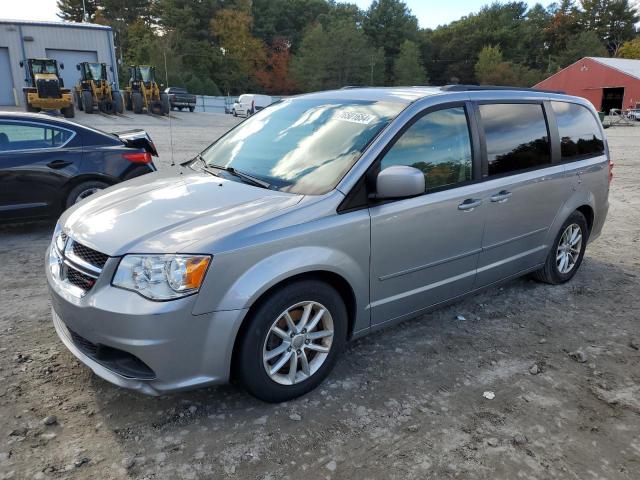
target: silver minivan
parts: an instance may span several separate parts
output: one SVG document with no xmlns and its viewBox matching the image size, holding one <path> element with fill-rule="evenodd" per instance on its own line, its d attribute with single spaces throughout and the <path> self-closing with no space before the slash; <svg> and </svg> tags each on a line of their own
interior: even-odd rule
<svg viewBox="0 0 640 480">
<path fill-rule="evenodd" d="M 66 347 L 99 376 L 122 387 L 155 394 L 234 380 L 260 399 L 277 403 L 309 392 L 329 374 L 346 342 L 375 329 L 419 314 L 500 282 L 530 273 L 542 281 L 555 285 L 570 280 L 579 268 L 588 242 L 600 235 L 607 212 L 611 165 L 603 129 L 592 104 L 580 98 L 524 89 L 488 88 L 456 85 L 448 87 L 353 88 L 298 96 L 277 102 L 239 124 L 188 163 L 113 186 L 70 208 L 59 220 L 48 252 L 46 273 L 51 292 L 54 327 Z"/>
</svg>

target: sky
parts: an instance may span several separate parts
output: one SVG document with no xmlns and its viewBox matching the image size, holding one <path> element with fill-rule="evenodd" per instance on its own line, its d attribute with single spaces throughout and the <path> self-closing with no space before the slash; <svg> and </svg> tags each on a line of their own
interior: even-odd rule
<svg viewBox="0 0 640 480">
<path fill-rule="evenodd" d="M 417 18 L 421 28 L 434 28 L 439 25 L 448 23 L 472 12 L 476 12 L 484 5 L 489 4 L 493 0 L 457 0 L 453 1 L 441 0 L 404 0 Z M 56 0 L 0 0 L 0 17 L 10 19 L 39 20 L 56 21 L 60 19 L 56 15 L 57 11 Z M 367 9 L 373 0 L 347 0 L 358 4 L 360 8 Z M 536 2 L 528 1 L 531 5 Z M 546 0 L 543 4 L 550 3 Z"/>
</svg>

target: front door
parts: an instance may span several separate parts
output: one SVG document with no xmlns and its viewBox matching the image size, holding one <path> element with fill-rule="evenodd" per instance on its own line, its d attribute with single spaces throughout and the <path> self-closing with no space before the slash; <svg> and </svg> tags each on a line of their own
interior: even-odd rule
<svg viewBox="0 0 640 480">
<path fill-rule="evenodd" d="M 418 118 L 393 144 L 381 160 L 380 169 L 395 165 L 408 165 L 422 170 L 425 174 L 426 192 L 421 196 L 391 201 L 370 207 L 371 225 L 371 254 L 370 283 L 372 324 L 378 324 L 412 313 L 467 292 L 473 288 L 477 262 L 481 246 L 485 206 L 477 198 L 482 186 L 473 183 L 473 150 L 465 106 L 461 105 L 426 113 Z"/>
</svg>

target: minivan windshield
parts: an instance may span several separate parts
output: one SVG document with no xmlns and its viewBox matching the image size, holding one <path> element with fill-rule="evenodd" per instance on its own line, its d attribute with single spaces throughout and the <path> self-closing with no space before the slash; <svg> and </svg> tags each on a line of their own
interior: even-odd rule
<svg viewBox="0 0 640 480">
<path fill-rule="evenodd" d="M 205 150 L 201 156 L 208 166 L 226 168 L 231 167 L 235 170 L 263 180 L 273 188 L 299 194 L 323 194 L 333 189 L 357 160 L 370 141 L 405 107 L 401 104 L 366 100 L 339 100 L 303 98 L 281 100 L 250 117 Z"/>
</svg>

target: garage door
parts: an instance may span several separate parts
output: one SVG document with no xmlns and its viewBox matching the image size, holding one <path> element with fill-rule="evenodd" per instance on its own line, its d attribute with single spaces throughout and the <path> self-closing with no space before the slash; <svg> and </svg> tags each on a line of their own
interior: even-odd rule
<svg viewBox="0 0 640 480">
<path fill-rule="evenodd" d="M 57 60 L 59 65 L 64 63 L 65 69 L 61 71 L 61 77 L 63 78 L 65 88 L 70 88 L 78 82 L 79 78 L 79 73 L 76 68 L 77 64 L 85 61 L 90 62 L 97 62 L 97 51 L 68 50 L 46 49 L 46 54 L 48 58 L 52 58 Z"/>
<path fill-rule="evenodd" d="M 0 105 L 15 105 L 15 100 L 13 94 L 13 82 L 9 57 L 8 48 L 4 47 L 0 47 Z"/>
</svg>

